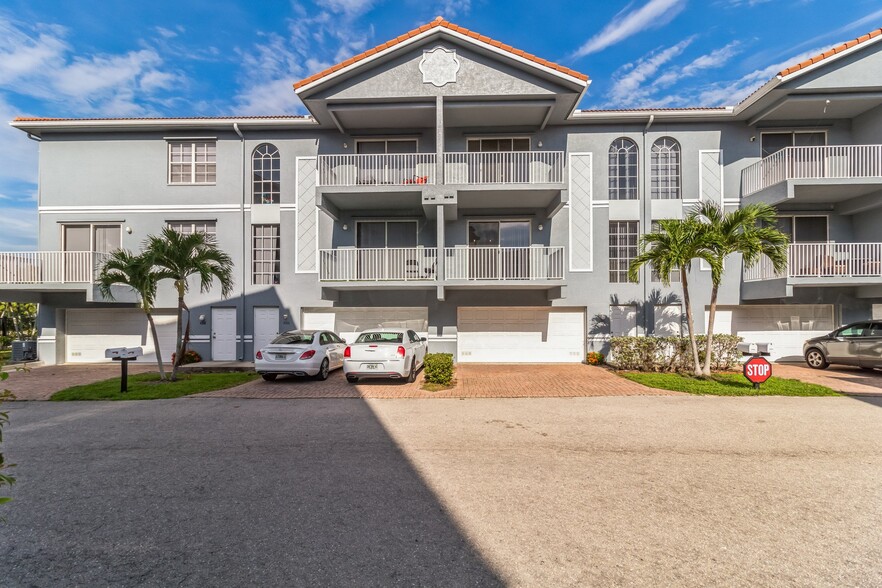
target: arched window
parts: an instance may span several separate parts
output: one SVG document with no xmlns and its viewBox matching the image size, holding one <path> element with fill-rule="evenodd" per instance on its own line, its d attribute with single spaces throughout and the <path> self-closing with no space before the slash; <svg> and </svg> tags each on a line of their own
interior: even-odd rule
<svg viewBox="0 0 882 588">
<path fill-rule="evenodd" d="M 653 143 L 651 155 L 651 199 L 681 199 L 681 160 L 679 143 L 670 137 L 662 137 Z"/>
<path fill-rule="evenodd" d="M 255 148 L 252 157 L 253 191 L 253 204 L 278 204 L 280 200 L 280 157 L 278 149 L 274 145 L 264 143 Z"/>
<path fill-rule="evenodd" d="M 609 200 L 624 200 L 637 199 L 638 189 L 638 153 L 636 144 L 628 138 L 618 138 L 609 147 Z"/>
</svg>

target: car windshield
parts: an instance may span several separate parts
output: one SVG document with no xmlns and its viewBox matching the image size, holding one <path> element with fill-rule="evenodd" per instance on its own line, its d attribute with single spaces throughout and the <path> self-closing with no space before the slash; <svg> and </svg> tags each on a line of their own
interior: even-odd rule
<svg viewBox="0 0 882 588">
<path fill-rule="evenodd" d="M 311 344 L 314 339 L 314 333 L 309 333 L 295 332 L 293 333 L 284 333 L 272 340 L 271 344 L 279 344 L 283 345 L 290 344 Z"/>
<path fill-rule="evenodd" d="M 403 333 L 387 332 L 370 332 L 368 333 L 363 333 L 357 338 L 356 343 L 402 343 L 403 339 Z"/>
</svg>

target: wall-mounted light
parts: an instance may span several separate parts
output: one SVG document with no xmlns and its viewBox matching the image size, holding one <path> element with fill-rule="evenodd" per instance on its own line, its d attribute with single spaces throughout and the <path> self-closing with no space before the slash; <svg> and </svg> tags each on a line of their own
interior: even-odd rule
<svg viewBox="0 0 882 588">
<path fill-rule="evenodd" d="M 756 138 L 755 136 L 751 136 L 749 140 L 751 141 L 749 142 L 753 142 L 757 139 Z"/>
<path fill-rule="evenodd" d="M 543 143 L 541 140 L 537 142 L 539 143 L 537 144 L 539 148 L 542 148 L 543 147 Z"/>
<path fill-rule="evenodd" d="M 342 226 L 342 230 L 344 231 L 348 231 L 349 227 L 348 228 L 348 224 L 343 224 Z"/>
<path fill-rule="evenodd" d="M 348 148 L 348 145 L 345 141 L 343 144 L 343 148 L 346 149 Z"/>
<path fill-rule="evenodd" d="M 203 325 L 206 324 L 206 318 L 205 314 L 200 314 L 198 317 L 199 323 Z"/>
<path fill-rule="evenodd" d="M 539 231 L 543 231 L 544 227 L 542 224 L 539 224 L 537 228 Z"/>
<path fill-rule="evenodd" d="M 282 317 L 282 319 L 284 323 L 288 323 L 289 314 L 283 314 Z"/>
<path fill-rule="evenodd" d="M 126 233 L 128 234 L 132 234 L 133 230 L 130 226 L 126 226 L 125 229 Z"/>
</svg>

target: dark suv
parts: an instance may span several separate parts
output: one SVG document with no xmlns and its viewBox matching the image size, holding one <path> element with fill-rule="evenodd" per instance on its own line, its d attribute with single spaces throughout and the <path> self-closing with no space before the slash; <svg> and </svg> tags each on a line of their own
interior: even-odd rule
<svg viewBox="0 0 882 588">
<path fill-rule="evenodd" d="M 803 350 L 806 363 L 814 369 L 824 369 L 831 364 L 839 364 L 856 366 L 869 370 L 876 368 L 882 368 L 882 321 L 863 321 L 850 324 L 840 328 L 824 336 L 807 340 L 804 344 Z"/>
</svg>

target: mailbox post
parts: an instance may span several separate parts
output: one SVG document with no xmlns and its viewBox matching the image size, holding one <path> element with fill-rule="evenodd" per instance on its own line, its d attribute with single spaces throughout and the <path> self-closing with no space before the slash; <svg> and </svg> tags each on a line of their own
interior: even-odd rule
<svg viewBox="0 0 882 588">
<path fill-rule="evenodd" d="M 121 347 L 119 348 L 110 348 L 105 350 L 105 357 L 109 358 L 113 361 L 119 361 L 121 364 L 121 375 L 120 392 L 124 393 L 128 391 L 128 361 L 137 361 L 137 358 L 143 355 L 143 349 L 140 347 L 129 348 Z"/>
</svg>

